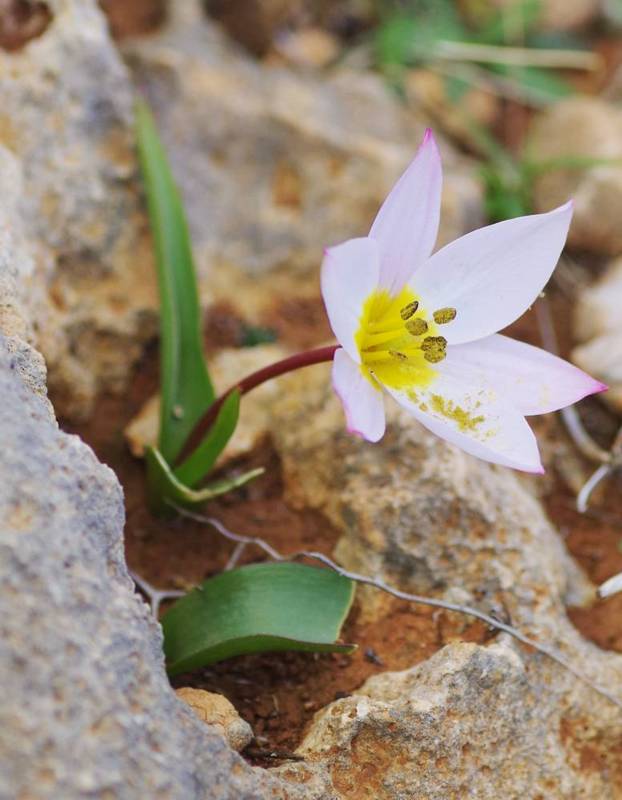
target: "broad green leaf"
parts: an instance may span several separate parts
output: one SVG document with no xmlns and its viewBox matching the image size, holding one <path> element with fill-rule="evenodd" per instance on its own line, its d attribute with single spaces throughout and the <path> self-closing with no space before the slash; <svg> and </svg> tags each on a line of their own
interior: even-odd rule
<svg viewBox="0 0 622 800">
<path fill-rule="evenodd" d="M 145 103 L 139 102 L 136 109 L 136 126 L 139 156 L 145 185 L 152 230 L 155 242 L 161 309 L 161 408 L 159 448 L 166 461 L 172 464 L 196 422 L 214 399 L 214 392 L 204 359 L 201 337 L 200 310 L 190 238 L 182 203 L 151 113 Z"/>
<path fill-rule="evenodd" d="M 186 507 L 197 506 L 235 489 L 254 479 L 265 472 L 263 468 L 257 468 L 236 477 L 214 481 L 201 488 L 194 489 L 185 485 L 175 475 L 159 450 L 148 446 L 145 450 L 145 458 L 147 466 L 150 506 L 155 513 L 173 513 L 170 504 Z"/>
<path fill-rule="evenodd" d="M 354 583 L 332 571 L 294 563 L 281 562 L 256 564 L 225 572 L 208 580 L 175 603 L 161 618 L 164 635 L 164 650 L 169 674 L 174 675 L 242 654 L 261 652 L 291 650 L 322 652 L 351 652 L 355 646 L 335 643 L 352 602 L 355 588 Z"/>
<path fill-rule="evenodd" d="M 212 426 L 201 443 L 181 465 L 174 469 L 174 475 L 178 481 L 190 487 L 196 486 L 212 468 L 220 454 L 224 449 L 234 432 L 239 418 L 240 392 L 236 390 L 230 393 L 225 399 Z"/>
</svg>

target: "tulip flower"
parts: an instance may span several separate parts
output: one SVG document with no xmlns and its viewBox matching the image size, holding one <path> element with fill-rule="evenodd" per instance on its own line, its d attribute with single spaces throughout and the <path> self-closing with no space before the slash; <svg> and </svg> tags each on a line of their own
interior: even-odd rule
<svg viewBox="0 0 622 800">
<path fill-rule="evenodd" d="M 537 298 L 553 272 L 565 243 L 572 215 L 572 202 L 547 213 L 520 217 L 475 230 L 432 253 L 439 225 L 442 178 L 440 155 L 432 133 L 429 129 L 416 155 L 379 210 L 367 237 L 357 238 L 326 250 L 321 273 L 322 293 L 332 329 L 340 345 L 333 355 L 332 383 L 345 411 L 348 430 L 373 443 L 381 439 L 385 431 L 385 395 L 390 395 L 430 431 L 475 456 L 491 462 L 530 472 L 543 472 L 536 439 L 525 417 L 553 411 L 607 388 L 571 364 L 543 350 L 496 333 L 521 316 Z"/>
</svg>

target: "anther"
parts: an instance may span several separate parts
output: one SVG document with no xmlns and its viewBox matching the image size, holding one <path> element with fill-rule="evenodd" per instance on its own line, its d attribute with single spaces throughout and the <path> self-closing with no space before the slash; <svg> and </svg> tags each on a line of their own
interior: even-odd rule
<svg viewBox="0 0 622 800">
<path fill-rule="evenodd" d="M 400 310 L 400 314 L 401 318 L 405 321 L 411 318 L 417 311 L 419 306 L 419 302 L 415 300 L 409 303 Z"/>
<path fill-rule="evenodd" d="M 408 356 L 406 354 L 399 351 L 392 350 L 388 350 L 390 356 L 397 359 L 401 361 L 406 361 L 408 360 Z"/>
<path fill-rule="evenodd" d="M 452 321 L 456 318 L 457 312 L 455 308 L 449 307 L 444 307 L 433 312 L 433 316 L 434 320 L 437 324 L 444 324 L 448 323 Z"/>
<path fill-rule="evenodd" d="M 437 337 L 431 337 L 433 336 L 425 338 L 421 345 L 425 360 L 431 363 L 437 363 L 443 360 L 446 356 L 446 350 L 447 342 L 445 338 L 441 336 Z"/>
<path fill-rule="evenodd" d="M 427 332 L 428 328 L 428 323 L 424 319 L 420 318 L 416 318 L 406 322 L 405 326 L 407 330 L 411 335 L 416 336 L 420 336 Z"/>
</svg>

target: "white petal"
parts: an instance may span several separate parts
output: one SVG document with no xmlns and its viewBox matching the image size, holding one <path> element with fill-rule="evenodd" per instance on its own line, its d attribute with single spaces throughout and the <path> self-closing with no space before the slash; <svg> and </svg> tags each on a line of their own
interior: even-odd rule
<svg viewBox="0 0 622 800">
<path fill-rule="evenodd" d="M 342 348 L 335 352 L 332 374 L 333 386 L 343 405 L 346 417 L 348 431 L 361 436 L 371 442 L 376 442 L 384 436 L 385 426 L 385 418 L 383 394 L 380 387 L 375 388 L 362 373 L 359 364 L 353 361 Z"/>
<path fill-rule="evenodd" d="M 457 310 L 456 320 L 444 326 L 442 332 L 449 343 L 457 344 L 485 337 L 507 326 L 528 309 L 545 285 L 557 263 L 565 242 L 572 214 L 572 202 L 546 214 L 526 216 L 498 223 L 472 232 L 449 244 L 433 255 L 418 271 L 412 283 L 414 291 L 423 297 L 427 308 L 453 307 Z"/>
<path fill-rule="evenodd" d="M 622 573 L 618 573 L 601 584 L 598 588 L 597 593 L 600 598 L 605 598 L 622 591 Z"/>
<path fill-rule="evenodd" d="M 419 266 L 429 257 L 436 241 L 439 223 L 442 182 L 442 170 L 440 156 L 432 131 L 428 129 L 414 159 L 395 185 L 381 207 L 373 223 L 369 236 L 379 241 L 381 253 L 381 266 L 380 285 L 394 294 L 398 294 Z"/>
<path fill-rule="evenodd" d="M 474 386 L 486 386 L 496 390 L 500 400 L 512 405 L 523 415 L 539 414 L 554 411 L 576 402 L 586 396 L 607 389 L 606 385 L 595 380 L 572 364 L 541 349 L 512 339 L 503 335 L 495 334 L 487 338 L 461 345 L 450 345 L 447 350 L 447 356 L 442 365 L 443 372 Z"/>
<path fill-rule="evenodd" d="M 470 454 L 487 461 L 530 472 L 543 472 L 535 436 L 523 416 L 512 406 L 498 401 L 490 390 L 472 387 L 440 372 L 438 377 L 431 386 L 424 390 L 415 389 L 414 394 L 385 387 L 401 405 L 410 411 L 426 428 Z"/>
<path fill-rule="evenodd" d="M 379 272 L 379 251 L 377 241 L 367 238 L 356 238 L 326 250 L 321 270 L 321 290 L 331 327 L 340 344 L 356 362 L 361 362 L 355 339 L 365 301 L 378 286 Z"/>
</svg>

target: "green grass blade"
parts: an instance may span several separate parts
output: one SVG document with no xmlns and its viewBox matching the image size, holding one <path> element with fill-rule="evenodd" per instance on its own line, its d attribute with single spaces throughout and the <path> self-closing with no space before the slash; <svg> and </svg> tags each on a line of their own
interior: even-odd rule
<svg viewBox="0 0 622 800">
<path fill-rule="evenodd" d="M 200 312 L 194 265 L 188 228 L 180 197 L 172 176 L 164 149 L 158 135 L 152 115 L 145 103 L 139 102 L 136 109 L 136 127 L 139 156 L 146 192 L 151 225 L 155 243 L 161 307 L 161 410 L 159 447 L 166 461 L 173 463 L 187 437 L 199 418 L 214 399 L 214 392 L 204 359 L 201 337 Z"/>
<path fill-rule="evenodd" d="M 352 603 L 355 586 L 353 582 L 332 571 L 294 563 L 265 563 L 247 566 L 226 572 L 210 579 L 175 603 L 164 615 L 161 621 L 164 633 L 164 648 L 169 674 L 173 675 L 246 653 L 291 650 L 322 652 L 351 652 L 355 646 L 335 643 Z"/>
</svg>

